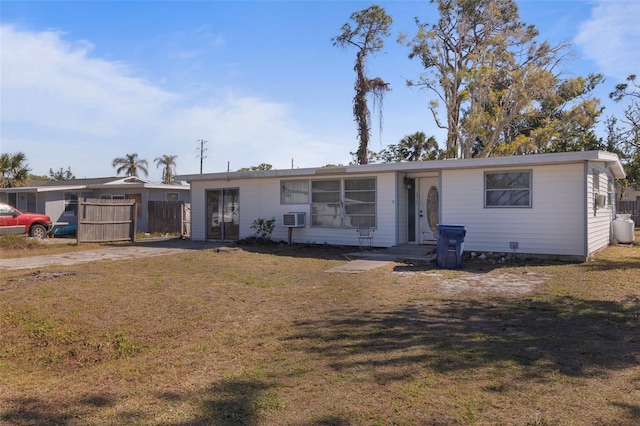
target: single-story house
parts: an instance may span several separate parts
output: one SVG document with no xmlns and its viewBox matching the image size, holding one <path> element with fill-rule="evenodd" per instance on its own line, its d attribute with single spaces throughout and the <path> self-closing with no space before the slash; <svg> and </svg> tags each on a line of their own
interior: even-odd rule
<svg viewBox="0 0 640 426">
<path fill-rule="evenodd" d="M 466 226 L 465 251 L 494 252 L 540 255 L 584 260 L 610 243 L 615 212 L 615 179 L 626 176 L 617 154 L 599 151 L 588 151 L 469 159 L 460 159 L 297 169 L 217 173 L 176 176 L 191 184 L 191 238 L 195 240 L 236 240 L 252 236 L 255 231 L 251 226 L 255 220 L 275 218 L 276 225 L 271 238 L 286 241 L 290 235 L 292 242 L 346 245 L 359 245 L 357 228 L 368 227 L 375 229 L 373 246 L 384 247 L 405 244 L 434 244 L 437 240 L 437 224 L 460 224 Z"/>
<path fill-rule="evenodd" d="M 102 178 L 76 179 L 61 181 L 35 181 L 29 182 L 28 186 L 16 188 L 0 188 L 0 201 L 5 202 L 23 211 L 43 213 L 49 216 L 54 223 L 77 224 L 77 210 L 79 197 L 86 198 L 109 199 L 135 199 L 139 205 L 137 227 L 138 232 L 146 232 L 148 228 L 148 201 L 183 201 L 187 203 L 190 201 L 189 185 L 179 185 L 151 183 L 150 181 L 136 177 L 106 177 Z"/>
</svg>

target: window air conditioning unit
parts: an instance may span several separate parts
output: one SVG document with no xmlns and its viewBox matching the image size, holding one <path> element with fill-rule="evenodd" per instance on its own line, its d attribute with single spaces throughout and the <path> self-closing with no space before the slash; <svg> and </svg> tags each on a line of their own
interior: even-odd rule
<svg viewBox="0 0 640 426">
<path fill-rule="evenodd" d="M 595 197 L 595 208 L 604 208 L 606 205 L 607 200 L 607 196 L 605 195 L 597 194 Z"/>
<path fill-rule="evenodd" d="M 292 212 L 283 214 L 283 227 L 305 227 L 305 216 L 306 216 L 305 212 Z"/>
</svg>

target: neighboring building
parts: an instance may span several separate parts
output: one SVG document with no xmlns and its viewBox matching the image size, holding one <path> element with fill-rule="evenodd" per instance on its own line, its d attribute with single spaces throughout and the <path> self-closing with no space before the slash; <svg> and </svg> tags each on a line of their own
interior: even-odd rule
<svg viewBox="0 0 640 426">
<path fill-rule="evenodd" d="M 77 224 L 77 214 L 78 198 L 127 199 L 135 199 L 139 205 L 137 227 L 139 232 L 146 232 L 148 228 L 148 218 L 147 207 L 149 201 L 179 201 L 190 202 L 189 185 L 156 184 L 137 177 L 108 177 L 106 178 L 76 179 L 63 181 L 38 181 L 30 182 L 30 186 L 15 188 L 0 188 L 0 200 L 14 206 L 22 211 L 43 213 L 49 216 L 54 223 L 62 223 Z"/>
<path fill-rule="evenodd" d="M 428 244 L 437 241 L 436 224 L 462 224 L 466 226 L 465 251 L 500 252 L 556 256 L 582 260 L 611 243 L 611 221 L 615 218 L 615 178 L 624 178 L 624 170 L 616 154 L 599 151 L 501 157 L 362 165 L 336 167 L 182 175 L 176 178 L 191 183 L 191 238 L 195 240 L 238 240 L 253 235 L 252 223 L 259 218 L 276 218 L 276 227 L 271 238 L 287 241 L 289 229 L 283 225 L 283 215 L 290 212 L 304 212 L 306 225 L 292 230 L 292 242 L 346 245 L 358 245 L 357 227 L 375 227 L 373 246 L 386 247 L 402 244 Z"/>
</svg>

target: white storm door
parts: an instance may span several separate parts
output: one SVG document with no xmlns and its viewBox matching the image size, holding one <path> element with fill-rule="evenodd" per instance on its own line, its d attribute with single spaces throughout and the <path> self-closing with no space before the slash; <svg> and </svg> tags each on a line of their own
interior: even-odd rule
<svg viewBox="0 0 640 426">
<path fill-rule="evenodd" d="M 419 201 L 418 205 L 419 213 L 419 243 L 424 244 L 435 243 L 437 239 L 437 225 L 439 222 L 439 204 L 440 197 L 437 177 L 429 178 L 419 178 Z"/>
</svg>

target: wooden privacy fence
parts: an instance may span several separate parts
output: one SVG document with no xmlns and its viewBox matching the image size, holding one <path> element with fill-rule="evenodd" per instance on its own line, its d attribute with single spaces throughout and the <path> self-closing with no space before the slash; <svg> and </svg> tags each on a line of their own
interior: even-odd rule
<svg viewBox="0 0 640 426">
<path fill-rule="evenodd" d="M 175 234 L 179 234 L 183 237 L 190 236 L 190 204 L 179 201 L 148 201 L 148 225 L 150 233 Z"/>
<path fill-rule="evenodd" d="M 616 214 L 630 214 L 632 219 L 635 223 L 635 227 L 640 227 L 640 200 L 638 201 L 617 201 L 616 206 Z"/>
<path fill-rule="evenodd" d="M 86 199 L 80 198 L 78 205 L 78 220 L 77 239 L 78 243 L 87 242 L 135 241 L 136 225 L 137 217 L 136 210 L 137 206 L 135 200 L 129 199 Z"/>
</svg>

